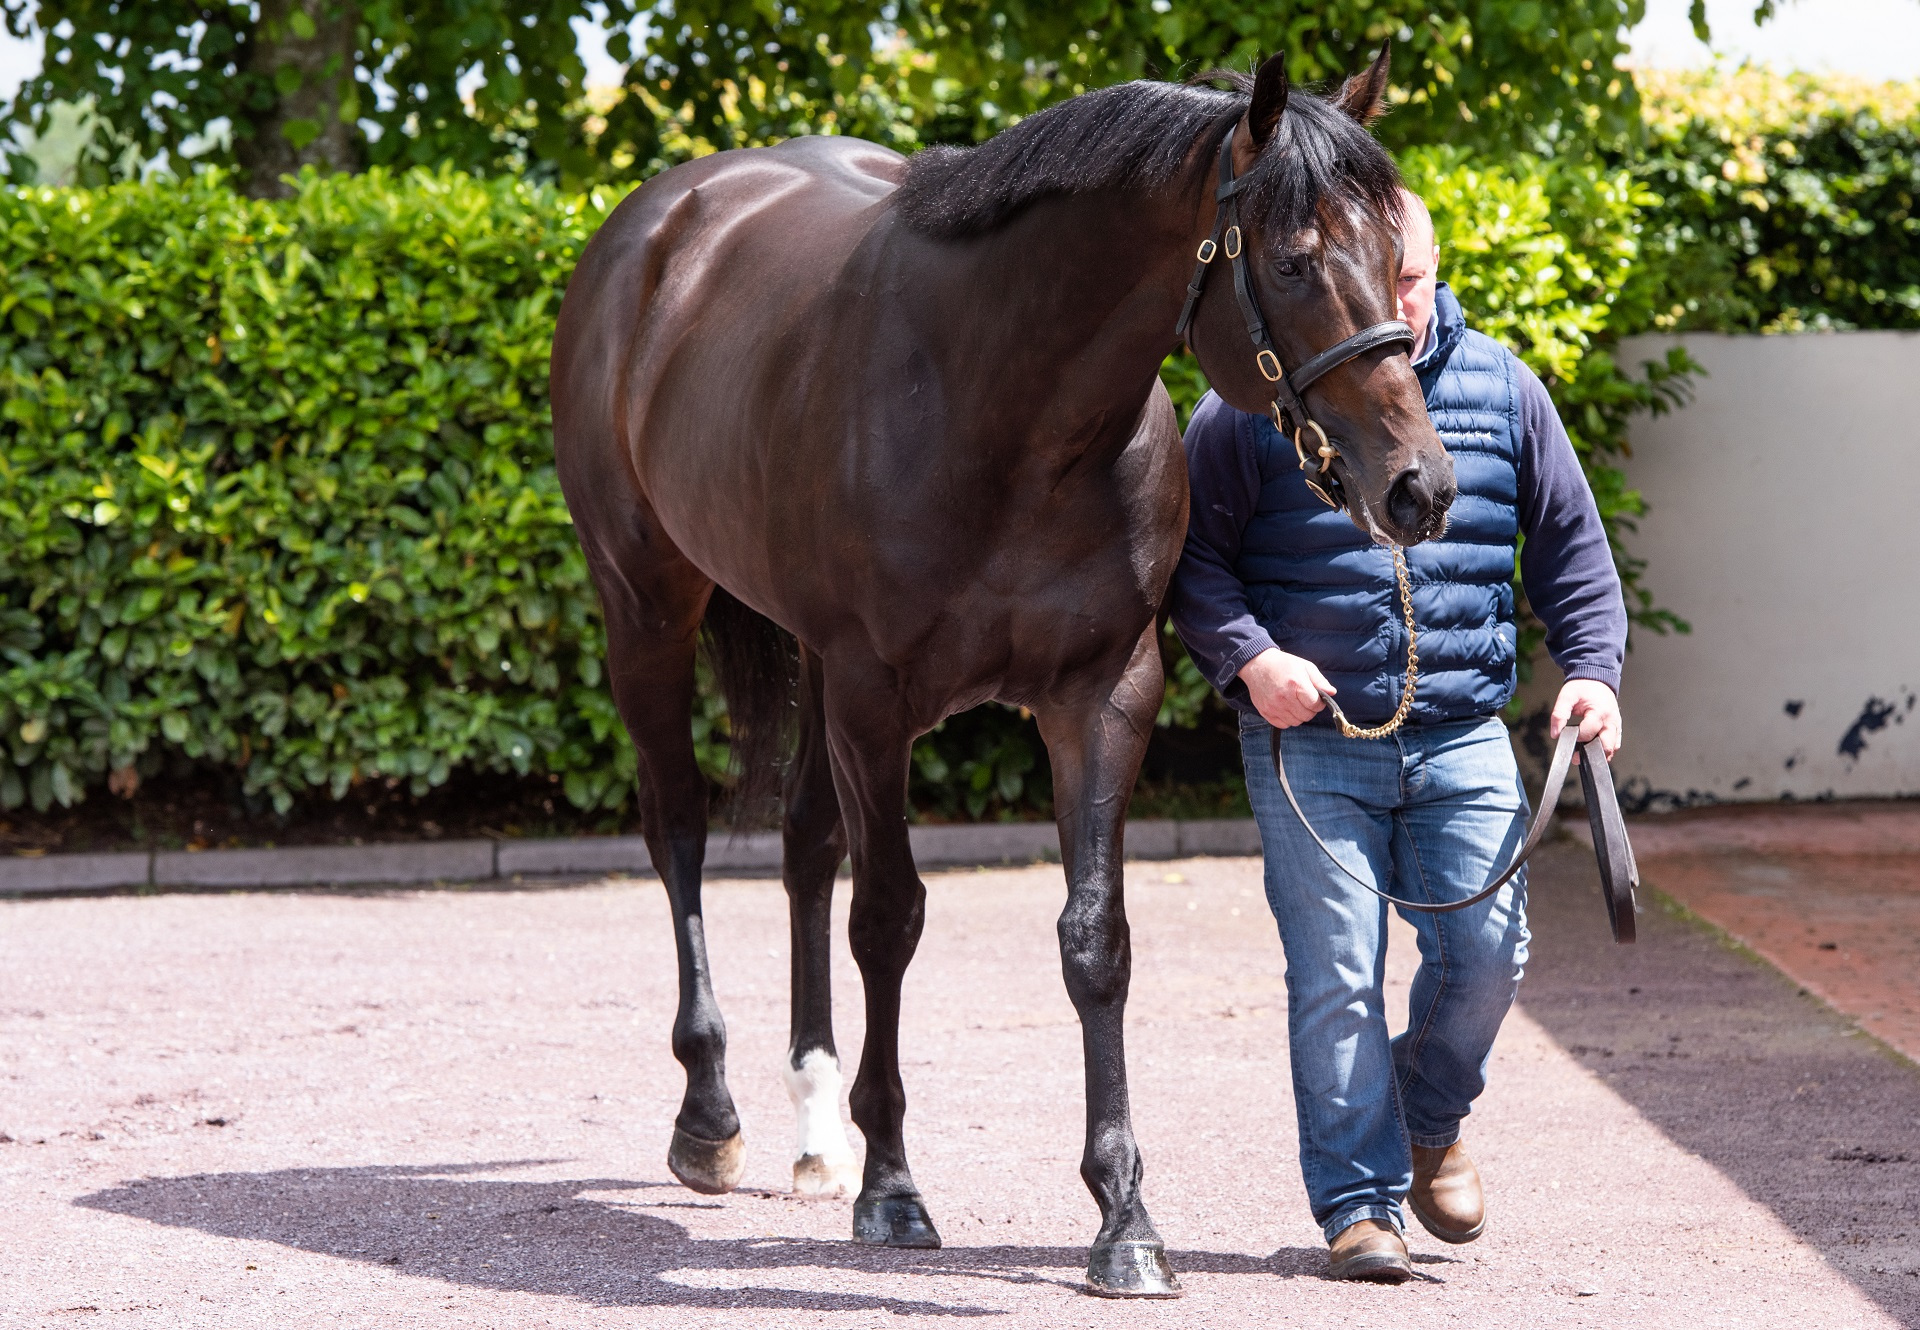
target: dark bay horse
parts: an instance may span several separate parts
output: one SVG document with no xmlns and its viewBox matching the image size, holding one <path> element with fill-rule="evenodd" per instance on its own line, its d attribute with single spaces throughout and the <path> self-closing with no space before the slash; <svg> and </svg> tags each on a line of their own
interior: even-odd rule
<svg viewBox="0 0 1920 1330">
<path fill-rule="evenodd" d="M 1058 104 L 972 150 L 931 149 L 911 159 L 849 138 L 816 137 L 702 158 L 655 178 L 618 207 L 582 255 L 560 314 L 551 367 L 558 472 L 605 609 L 612 693 L 640 756 L 640 820 L 675 919 L 681 997 L 671 1043 L 688 1076 L 668 1163 L 696 1191 L 727 1191 L 743 1169 L 740 1124 L 724 1077 L 724 1027 L 711 992 L 699 892 L 710 809 L 689 726 L 703 626 L 728 698 L 746 785 L 783 781 L 784 874 L 792 918 L 792 1033 L 787 1075 L 802 1121 L 796 1186 L 822 1192 L 850 1179 L 827 982 L 830 902 L 838 863 L 852 855 L 851 945 L 864 981 L 867 1034 L 850 1104 L 868 1147 L 852 1221 L 856 1240 L 919 1248 L 940 1242 L 907 1165 L 897 1041 L 902 978 L 921 933 L 925 893 L 909 850 L 906 798 L 911 743 L 944 717 L 994 698 L 1033 710 L 1052 758 L 1067 898 L 1058 928 L 1065 982 L 1084 1031 L 1087 1128 L 1081 1173 L 1103 1213 L 1087 1271 L 1093 1292 L 1170 1297 L 1179 1287 L 1143 1204 L 1122 1047 L 1131 953 L 1122 892 L 1122 823 L 1164 687 L 1154 619 L 1184 541 L 1188 494 L 1176 419 L 1159 380 L 1197 251 L 1215 223 L 1214 164 L 1229 133 L 1253 280 L 1282 358 L 1295 364 L 1396 312 L 1398 176 L 1368 131 L 1386 84 L 1386 55 L 1329 100 L 1292 94 L 1278 58 L 1231 87 L 1129 83 Z M 1436 533 L 1452 495 L 1451 471 L 1402 345 L 1361 354 L 1313 385 L 1312 410 L 1340 449 L 1336 473 L 1364 530 L 1407 545 Z M 1271 398 L 1225 274 L 1206 291 L 1187 340 L 1226 401 L 1258 412 Z"/>
</svg>

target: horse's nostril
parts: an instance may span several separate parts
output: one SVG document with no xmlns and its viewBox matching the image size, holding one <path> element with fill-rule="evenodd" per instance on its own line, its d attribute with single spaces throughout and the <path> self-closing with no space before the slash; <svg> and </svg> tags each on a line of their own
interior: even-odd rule
<svg viewBox="0 0 1920 1330">
<path fill-rule="evenodd" d="M 1442 509 L 1440 495 L 1426 473 L 1417 464 L 1402 471 L 1390 484 L 1387 496 L 1387 514 L 1397 527 L 1406 532 L 1423 531 L 1438 518 Z"/>
</svg>

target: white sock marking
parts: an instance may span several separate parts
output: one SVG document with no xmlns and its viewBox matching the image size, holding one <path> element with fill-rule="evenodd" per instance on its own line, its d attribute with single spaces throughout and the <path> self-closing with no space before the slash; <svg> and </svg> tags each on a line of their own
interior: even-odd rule
<svg viewBox="0 0 1920 1330">
<path fill-rule="evenodd" d="M 853 1156 L 840 1113 L 840 1096 L 843 1082 L 837 1058 L 824 1050 L 815 1049 L 806 1053 L 797 1069 L 788 1061 L 783 1064 L 783 1077 L 796 1113 L 797 1142 L 795 1160 L 816 1155 L 830 1165 L 852 1164 Z"/>
</svg>

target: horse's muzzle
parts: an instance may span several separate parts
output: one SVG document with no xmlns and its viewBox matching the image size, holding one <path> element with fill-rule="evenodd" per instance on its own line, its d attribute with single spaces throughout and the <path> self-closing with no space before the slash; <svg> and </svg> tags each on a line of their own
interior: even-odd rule
<svg viewBox="0 0 1920 1330">
<path fill-rule="evenodd" d="M 1449 510 L 1457 494 L 1457 489 L 1449 466 L 1443 476 L 1416 463 L 1396 475 L 1388 488 L 1385 506 L 1387 519 L 1402 544 L 1412 545 L 1434 537 L 1444 530 Z"/>
</svg>

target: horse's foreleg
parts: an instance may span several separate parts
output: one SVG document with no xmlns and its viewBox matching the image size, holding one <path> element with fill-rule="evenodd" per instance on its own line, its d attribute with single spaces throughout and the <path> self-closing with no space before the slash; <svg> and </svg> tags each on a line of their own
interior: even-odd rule
<svg viewBox="0 0 1920 1330">
<path fill-rule="evenodd" d="M 912 736 L 886 673 L 878 668 L 862 671 L 833 662 L 826 679 L 825 698 L 834 777 L 851 849 L 853 884 L 849 932 L 853 954 L 862 975 L 866 1016 L 865 1044 L 849 1102 L 854 1120 L 866 1139 L 863 1183 L 853 1209 L 855 1241 L 909 1248 L 937 1248 L 941 1243 L 907 1165 L 903 1127 L 905 1096 L 899 1067 L 898 1044 L 902 982 L 923 928 L 925 890 L 913 863 L 907 832 L 906 793 Z"/>
<path fill-rule="evenodd" d="M 1130 939 L 1124 904 L 1122 840 L 1126 810 L 1162 696 L 1163 677 L 1154 627 L 1150 624 L 1117 682 L 1083 703 L 1044 708 L 1038 714 L 1051 759 L 1068 901 L 1058 923 L 1064 978 L 1083 1029 L 1088 1133 L 1080 1172 L 1100 1207 L 1103 1221 L 1090 1253 L 1087 1278 L 1090 1291 L 1111 1296 L 1172 1297 L 1182 1292 L 1141 1197 L 1142 1163 L 1131 1122 L 1124 1049 L 1124 1010 L 1130 979 Z"/>
<path fill-rule="evenodd" d="M 831 912 L 835 878 L 847 844 L 834 784 L 826 734 L 819 659 L 803 649 L 799 746 L 787 782 L 783 828 L 783 875 L 789 898 L 791 943 L 791 1031 L 784 1079 L 796 1113 L 797 1138 L 793 1172 L 795 1193 L 811 1196 L 853 1195 L 859 1188 L 859 1172 L 840 1115 L 841 1072 L 833 1035 L 831 983 Z"/>
</svg>

